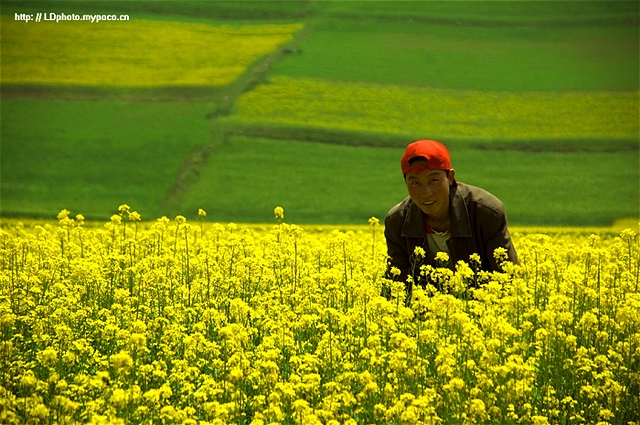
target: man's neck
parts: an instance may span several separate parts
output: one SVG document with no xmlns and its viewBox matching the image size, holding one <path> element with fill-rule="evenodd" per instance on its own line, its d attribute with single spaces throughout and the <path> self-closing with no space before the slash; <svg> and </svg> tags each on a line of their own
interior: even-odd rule
<svg viewBox="0 0 640 425">
<path fill-rule="evenodd" d="M 438 219 L 431 216 L 426 215 L 426 222 L 428 226 L 432 229 L 437 232 L 449 232 L 451 225 L 451 220 L 448 216 L 444 219 Z"/>
</svg>

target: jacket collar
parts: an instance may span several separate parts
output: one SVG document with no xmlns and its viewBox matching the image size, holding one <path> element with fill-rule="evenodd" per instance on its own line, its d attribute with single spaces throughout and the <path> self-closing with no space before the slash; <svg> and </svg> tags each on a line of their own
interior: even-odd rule
<svg viewBox="0 0 640 425">
<path fill-rule="evenodd" d="M 459 184 L 451 187 L 450 196 L 451 231 L 451 237 L 472 237 L 471 225 L 468 211 L 464 196 L 463 195 L 466 189 Z"/>
<path fill-rule="evenodd" d="M 451 237 L 472 237 L 471 227 L 466 203 L 463 196 L 464 189 L 459 184 L 451 187 L 450 192 Z M 408 206 L 408 210 L 403 223 L 402 232 L 402 237 L 412 237 L 425 238 L 427 234 L 422 213 L 419 207 L 409 199 Z"/>
<path fill-rule="evenodd" d="M 403 237 L 414 237 L 425 238 L 427 234 L 422 214 L 423 214 L 419 207 L 408 197 L 408 210 L 405 217 L 401 233 Z"/>
</svg>

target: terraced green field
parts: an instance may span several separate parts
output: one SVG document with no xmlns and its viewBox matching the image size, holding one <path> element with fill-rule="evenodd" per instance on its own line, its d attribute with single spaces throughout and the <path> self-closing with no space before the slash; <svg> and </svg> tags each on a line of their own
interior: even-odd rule
<svg viewBox="0 0 640 425">
<path fill-rule="evenodd" d="M 437 89 L 426 87 L 363 83 L 276 76 L 270 82 L 242 96 L 237 103 L 237 112 L 224 121 L 237 125 L 252 124 L 267 127 L 276 126 L 326 128 L 354 132 L 368 132 L 403 135 L 406 141 L 418 135 L 450 142 L 513 141 L 580 139 L 607 139 L 635 141 L 639 126 L 636 113 L 639 93 L 635 91 L 613 92 L 597 91 L 531 91 L 503 92 L 493 91 Z"/>
<path fill-rule="evenodd" d="M 206 86 L 224 86 L 238 78 L 255 59 L 272 51 L 279 45 L 291 39 L 293 33 L 303 25 L 213 25 L 167 21 L 145 20 L 93 23 L 89 21 L 65 22 L 48 21 L 30 25 L 15 21 L 15 17 L 4 15 L 2 19 L 3 37 L 7 42 L 2 54 L 5 65 L 2 77 L 3 84 L 56 85 L 121 87 Z"/>
<path fill-rule="evenodd" d="M 64 207 L 101 220 L 126 201 L 146 217 L 181 214 L 192 217 L 205 206 L 211 219 L 229 221 L 268 221 L 274 205 L 283 205 L 296 222 L 362 223 L 372 215 L 381 216 L 405 195 L 398 164 L 404 145 L 420 137 L 437 138 L 449 146 L 460 181 L 488 188 L 505 202 L 511 223 L 525 225 L 608 225 L 620 218 L 639 216 L 638 4 L 634 2 L 427 2 L 248 2 L 244 4 L 221 2 L 51 2 L 51 7 L 78 13 L 129 13 L 131 20 L 117 27 L 68 22 L 49 27 L 15 21 L 13 12 L 38 12 L 39 2 L 2 2 L 2 216 L 51 216 Z M 46 41 L 46 51 L 32 55 Z"/>
</svg>

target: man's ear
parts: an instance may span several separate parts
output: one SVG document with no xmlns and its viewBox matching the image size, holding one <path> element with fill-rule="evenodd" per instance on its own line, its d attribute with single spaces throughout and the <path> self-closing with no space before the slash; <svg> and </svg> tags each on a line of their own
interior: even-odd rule
<svg viewBox="0 0 640 425">
<path fill-rule="evenodd" d="M 450 171 L 449 169 L 448 175 L 448 179 L 451 181 L 453 181 L 455 176 L 455 171 L 456 170 L 452 169 Z"/>
</svg>

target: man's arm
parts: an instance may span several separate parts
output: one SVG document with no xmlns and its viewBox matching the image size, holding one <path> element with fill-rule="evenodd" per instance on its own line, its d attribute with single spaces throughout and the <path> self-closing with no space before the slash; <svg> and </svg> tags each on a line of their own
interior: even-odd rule
<svg viewBox="0 0 640 425">
<path fill-rule="evenodd" d="M 407 280 L 410 270 L 410 260 L 409 255 L 406 250 L 406 244 L 402 244 L 402 240 L 400 233 L 401 226 L 398 225 L 392 217 L 387 216 L 385 219 L 385 235 L 387 246 L 387 250 L 388 260 L 387 269 L 385 273 L 385 278 L 396 281 L 400 281 L 405 283 L 407 294 L 409 290 Z M 390 270 L 395 267 L 400 271 L 400 275 L 394 276 Z M 390 298 L 390 292 L 381 294 L 387 298 Z"/>
<path fill-rule="evenodd" d="M 387 274 L 387 278 L 391 278 L 389 276 L 391 267 L 395 267 L 401 271 L 400 276 L 395 278 L 395 280 L 400 280 L 405 281 L 409 273 L 410 265 L 409 257 L 405 249 L 393 235 L 388 235 L 385 228 L 385 234 L 387 245 L 387 252 L 389 259 Z"/>
<path fill-rule="evenodd" d="M 494 251 L 498 248 L 505 248 L 507 255 L 507 260 L 515 264 L 520 264 L 509 232 L 506 214 L 503 208 L 495 212 L 495 217 L 491 221 L 493 225 L 486 233 L 487 236 L 484 242 L 485 250 L 485 254 L 490 264 L 491 271 L 500 271 L 501 268 L 494 256 Z"/>
</svg>

